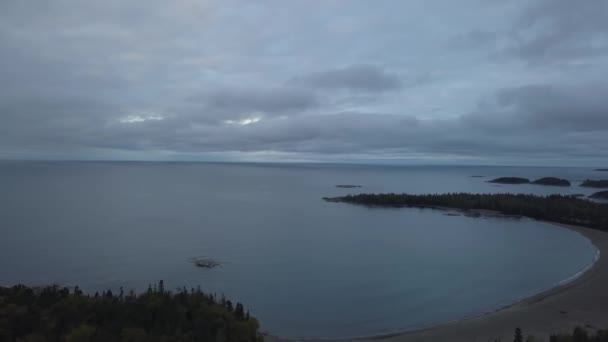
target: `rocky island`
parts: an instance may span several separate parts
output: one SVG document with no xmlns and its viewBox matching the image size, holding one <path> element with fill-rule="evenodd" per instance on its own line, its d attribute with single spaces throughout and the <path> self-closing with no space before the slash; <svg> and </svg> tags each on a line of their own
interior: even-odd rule
<svg viewBox="0 0 608 342">
<path fill-rule="evenodd" d="M 501 177 L 488 181 L 489 183 L 510 184 L 525 184 L 530 183 L 530 180 L 526 178 L 514 177 Z"/>
<path fill-rule="evenodd" d="M 336 185 L 337 188 L 360 188 L 363 186 L 359 185 L 344 184 L 342 185 Z"/>
<path fill-rule="evenodd" d="M 221 263 L 216 260 L 208 258 L 205 258 L 198 257 L 194 258 L 189 259 L 196 267 L 203 268 L 208 268 L 208 269 L 220 267 Z"/>
<path fill-rule="evenodd" d="M 567 180 L 554 177 L 545 177 L 539 179 L 532 182 L 532 184 L 540 185 L 557 186 L 569 186 L 572 184 Z"/>
<path fill-rule="evenodd" d="M 580 186 L 584 187 L 603 188 L 608 188 L 608 180 L 585 180 Z"/>
</svg>

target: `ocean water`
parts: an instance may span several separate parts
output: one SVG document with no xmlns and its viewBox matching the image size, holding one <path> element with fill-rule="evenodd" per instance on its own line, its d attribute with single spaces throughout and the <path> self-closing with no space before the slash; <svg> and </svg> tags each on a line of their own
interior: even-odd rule
<svg viewBox="0 0 608 342">
<path fill-rule="evenodd" d="M 324 202 L 321 197 L 361 192 L 405 192 L 416 193 L 473 192 L 549 193 L 589 194 L 595 191 L 577 186 L 581 180 L 606 178 L 607 174 L 583 168 L 561 168 L 331 165 L 96 162 L 0 162 L 0 286 L 18 283 L 79 285 L 88 291 L 122 287 L 142 291 L 162 278 L 168 288 L 201 286 L 206 291 L 226 294 L 231 299 L 243 302 L 261 322 L 263 331 L 286 337 L 333 337 L 364 336 L 409 330 L 484 313 L 546 289 L 582 270 L 594 260 L 597 252 L 588 239 L 567 229 L 526 219 L 473 218 L 447 215 L 430 209 L 383 209 Z M 484 181 L 499 176 L 521 176 L 531 178 L 554 176 L 570 179 L 575 184 L 568 188 L 527 185 L 495 185 Z M 215 269 L 196 269 L 188 260 L 198 255 L 221 260 L 223 267 Z M 363 188 L 339 189 L 335 184 L 360 184 Z"/>
</svg>

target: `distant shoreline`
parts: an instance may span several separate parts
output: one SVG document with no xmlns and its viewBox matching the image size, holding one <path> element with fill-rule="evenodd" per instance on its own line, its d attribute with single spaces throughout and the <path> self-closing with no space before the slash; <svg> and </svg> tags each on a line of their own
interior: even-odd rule
<svg viewBox="0 0 608 342">
<path fill-rule="evenodd" d="M 508 341 L 513 338 L 513 332 L 516 327 L 522 328 L 524 335 L 533 334 L 537 339 L 548 340 L 549 334 L 569 332 L 576 326 L 591 327 L 602 329 L 608 328 L 608 306 L 604 305 L 608 300 L 608 264 L 608 259 L 602 256 L 608 255 L 608 233 L 590 228 L 548 221 L 538 220 L 538 221 L 574 231 L 589 239 L 597 251 L 594 261 L 575 274 L 562 280 L 552 287 L 530 296 L 488 312 L 419 329 L 360 337 L 332 338 L 285 338 L 269 335 L 265 336 L 266 342 L 291 341 L 378 342 L 423 342 L 446 341 L 452 342 L 489 341 L 499 340 Z M 429 209 L 440 210 L 452 209 L 441 207 L 425 207 Z"/>
</svg>

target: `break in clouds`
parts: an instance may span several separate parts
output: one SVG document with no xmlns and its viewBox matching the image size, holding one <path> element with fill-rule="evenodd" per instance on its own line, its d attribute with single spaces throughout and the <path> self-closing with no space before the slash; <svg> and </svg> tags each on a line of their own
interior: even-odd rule
<svg viewBox="0 0 608 342">
<path fill-rule="evenodd" d="M 232 1 L 106 1 L 102 2 L 9 0 L 0 2 L 0 157 L 7 159 L 117 159 L 394 162 L 601 165 L 608 157 L 608 70 L 608 2 L 604 0 L 428 1 Z"/>
</svg>

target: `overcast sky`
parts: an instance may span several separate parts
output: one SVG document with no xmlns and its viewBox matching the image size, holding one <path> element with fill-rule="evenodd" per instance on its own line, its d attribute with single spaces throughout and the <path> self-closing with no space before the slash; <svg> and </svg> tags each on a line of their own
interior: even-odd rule
<svg viewBox="0 0 608 342">
<path fill-rule="evenodd" d="M 398 163 L 567 165 L 608 166 L 608 0 L 410 0 L 406 1 L 308 0 L 241 1 L 221 0 L 115 0 L 93 1 L 71 0 L 1 0 L 0 5 L 0 159 L 82 159 L 304 161 Z"/>
</svg>

